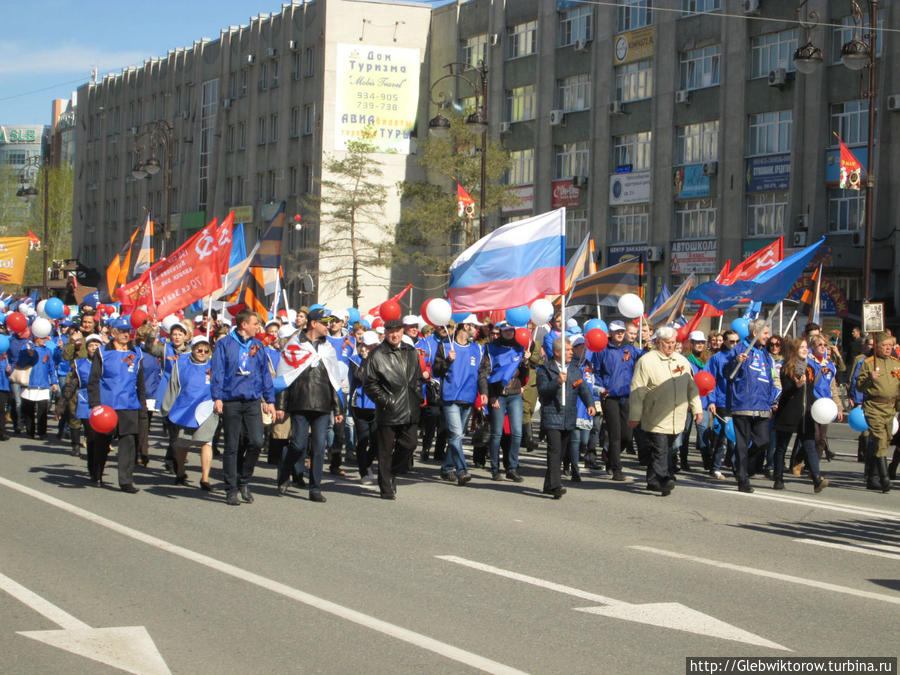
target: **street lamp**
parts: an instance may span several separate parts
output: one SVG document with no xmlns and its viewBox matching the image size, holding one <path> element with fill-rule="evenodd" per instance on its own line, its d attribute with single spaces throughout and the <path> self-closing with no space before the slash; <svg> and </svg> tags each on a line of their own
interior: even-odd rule
<svg viewBox="0 0 900 675">
<path fill-rule="evenodd" d="M 878 0 L 863 0 L 867 6 L 869 17 L 869 31 L 863 35 L 860 31 L 863 21 L 863 9 L 859 0 L 852 0 L 852 14 L 855 25 L 854 35 L 851 40 L 841 47 L 841 61 L 848 69 L 856 71 L 868 67 L 868 83 L 864 94 L 868 104 L 868 116 L 867 159 L 865 193 L 864 234 L 865 249 L 864 276 L 864 301 L 870 301 L 871 281 L 871 265 L 875 180 L 872 170 L 874 164 L 876 79 L 877 27 Z M 814 73 L 823 61 L 821 51 L 808 40 L 807 44 L 797 50 L 794 55 L 794 62 L 800 72 L 806 74 Z M 808 14 L 814 23 L 818 18 L 814 11 Z M 798 15 L 808 1 L 804 0 L 797 9 Z M 801 21 L 801 25 L 807 28 L 811 26 Z"/>
<path fill-rule="evenodd" d="M 170 228 L 172 209 L 172 203 L 174 151 L 174 125 L 164 120 L 158 120 L 147 125 L 142 132 L 135 131 L 135 152 L 137 156 L 137 139 L 141 136 L 147 136 L 151 156 L 145 160 L 138 159 L 131 173 L 135 179 L 140 180 L 151 178 L 159 173 L 162 168 L 160 161 L 156 157 L 156 148 L 161 145 L 165 152 L 165 170 L 163 174 L 164 189 L 166 197 L 166 219 L 162 226 L 162 240 L 160 248 L 160 259 L 165 256 L 167 241 L 170 235 Z"/>
<path fill-rule="evenodd" d="M 488 73 L 486 63 L 482 60 L 476 68 L 464 63 L 454 62 L 447 64 L 448 74 L 441 76 L 429 88 L 429 98 L 439 109 L 438 114 L 429 121 L 429 132 L 438 137 L 447 137 L 450 132 L 450 121 L 440 112 L 446 104 L 446 94 L 442 91 L 438 93 L 439 101 L 435 100 L 434 93 L 438 84 L 445 80 L 452 79 L 461 80 L 468 84 L 475 96 L 475 111 L 466 117 L 466 126 L 473 133 L 481 135 L 481 159 L 480 174 L 481 186 L 479 200 L 479 239 L 486 235 L 485 201 L 487 168 L 487 140 L 488 118 L 487 111 Z M 472 71 L 478 75 L 478 82 L 474 81 L 467 76 Z"/>
<path fill-rule="evenodd" d="M 35 155 L 28 158 L 25 163 L 24 168 L 33 168 L 43 172 L 43 230 L 42 253 L 42 291 L 45 299 L 49 297 L 48 288 L 48 264 L 49 234 L 49 166 L 44 163 L 39 155 Z M 32 185 L 25 186 L 26 181 L 23 175 L 23 186 L 15 193 L 18 198 L 29 201 L 38 195 L 37 189 Z"/>
</svg>

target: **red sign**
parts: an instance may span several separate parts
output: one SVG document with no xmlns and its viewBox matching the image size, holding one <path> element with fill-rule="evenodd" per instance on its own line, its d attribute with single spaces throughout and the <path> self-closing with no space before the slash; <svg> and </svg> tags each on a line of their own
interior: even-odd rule
<svg viewBox="0 0 900 675">
<path fill-rule="evenodd" d="M 575 186 L 570 178 L 569 180 L 554 181 L 552 184 L 552 202 L 551 207 L 555 209 L 563 207 L 575 207 L 581 205 L 581 189 Z"/>
</svg>

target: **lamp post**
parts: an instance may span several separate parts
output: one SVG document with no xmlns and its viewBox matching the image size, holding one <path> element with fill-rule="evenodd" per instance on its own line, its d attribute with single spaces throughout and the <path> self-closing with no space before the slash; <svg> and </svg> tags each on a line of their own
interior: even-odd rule
<svg viewBox="0 0 900 675">
<path fill-rule="evenodd" d="M 42 253 L 42 292 L 45 299 L 49 297 L 48 290 L 48 260 L 49 236 L 49 166 L 44 163 L 39 155 L 35 155 L 28 158 L 25 163 L 24 168 L 31 167 L 43 172 L 43 230 Z M 38 195 L 37 189 L 32 185 L 27 186 L 23 175 L 23 186 L 17 191 L 16 196 L 22 199 L 29 201 Z"/>
<path fill-rule="evenodd" d="M 869 28 L 867 33 L 861 34 L 860 29 L 863 23 L 863 8 L 858 0 L 852 0 L 852 15 L 856 26 L 853 38 L 841 47 L 841 62 L 851 70 L 858 71 L 868 66 L 868 83 L 864 94 L 867 99 L 868 111 L 867 157 L 864 214 L 864 301 L 869 302 L 871 295 L 871 265 L 875 180 L 872 170 L 874 163 L 876 81 L 878 0 L 863 0 L 867 5 L 869 20 Z M 808 40 L 807 44 L 797 50 L 794 55 L 794 63 L 800 73 L 809 74 L 813 72 L 823 63 L 822 52 Z M 805 0 L 798 8 L 798 14 L 809 0 Z M 815 21 L 814 12 L 809 14 Z"/>
<path fill-rule="evenodd" d="M 440 137 L 448 135 L 450 131 L 450 121 L 440 111 L 446 104 L 446 94 L 442 91 L 438 93 L 439 102 L 435 100 L 434 93 L 439 83 L 451 79 L 463 80 L 470 87 L 475 96 L 475 110 L 466 119 L 467 128 L 474 133 L 481 133 L 480 151 L 481 155 L 480 176 L 479 217 L 479 238 L 484 237 L 486 233 L 485 202 L 487 171 L 486 157 L 488 120 L 487 109 L 488 73 L 486 63 L 482 60 L 476 69 L 465 63 L 453 62 L 446 64 L 448 74 L 441 76 L 429 88 L 429 98 L 439 109 L 437 115 L 429 121 L 429 132 Z M 478 76 L 478 82 L 474 81 L 467 76 L 473 70 Z"/>
<path fill-rule="evenodd" d="M 160 172 L 161 168 L 160 163 L 156 156 L 156 147 L 162 146 L 165 153 L 165 163 L 163 179 L 166 203 L 166 219 L 162 226 L 162 239 L 160 247 L 160 258 L 165 257 L 166 248 L 170 233 L 172 205 L 174 150 L 174 124 L 163 120 L 158 120 L 148 124 L 142 132 L 135 131 L 135 151 L 137 155 L 137 139 L 143 135 L 147 136 L 150 153 L 150 157 L 146 159 L 138 159 L 132 171 L 132 176 L 139 181 L 145 178 L 151 178 Z"/>
</svg>

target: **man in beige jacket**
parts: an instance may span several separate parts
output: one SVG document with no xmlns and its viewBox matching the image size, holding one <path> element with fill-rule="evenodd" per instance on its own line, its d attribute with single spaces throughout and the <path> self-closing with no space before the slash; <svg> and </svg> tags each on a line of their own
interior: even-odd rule
<svg viewBox="0 0 900 675">
<path fill-rule="evenodd" d="M 655 340 L 655 349 L 649 351 L 637 362 L 631 384 L 631 392 L 629 400 L 629 426 L 634 428 L 640 425 L 646 436 L 651 447 L 652 455 L 647 470 L 647 489 L 659 491 L 666 497 L 674 489 L 675 483 L 670 471 L 670 456 L 676 436 L 684 430 L 688 407 L 697 424 L 702 418 L 702 407 L 698 390 L 692 376 L 692 369 L 684 356 L 676 352 L 677 332 L 668 326 L 657 329 Z"/>
</svg>

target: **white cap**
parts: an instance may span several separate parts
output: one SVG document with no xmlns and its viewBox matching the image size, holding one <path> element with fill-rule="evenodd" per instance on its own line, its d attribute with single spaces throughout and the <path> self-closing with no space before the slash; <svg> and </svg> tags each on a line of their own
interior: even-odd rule
<svg viewBox="0 0 900 675">
<path fill-rule="evenodd" d="M 571 318 L 567 320 L 566 325 L 567 328 L 573 328 L 580 327 L 576 319 L 575 318 Z"/>
<path fill-rule="evenodd" d="M 415 347 L 415 343 L 413 341 L 409 336 L 404 334 L 402 337 L 402 342 L 403 342 L 413 347 Z"/>
<path fill-rule="evenodd" d="M 176 321 L 171 323 L 169 328 L 167 332 L 171 333 L 175 328 L 181 328 L 186 334 L 188 331 L 186 327 L 185 324 L 180 321 Z"/>
<path fill-rule="evenodd" d="M 378 345 L 380 342 L 380 340 L 377 333 L 373 331 L 365 331 L 362 336 L 361 341 L 364 346 L 370 347 Z"/>
<path fill-rule="evenodd" d="M 585 340 L 583 336 L 579 334 L 574 337 L 570 340 L 570 343 L 573 347 L 584 344 Z"/>
<path fill-rule="evenodd" d="M 473 312 L 467 316 L 461 321 L 458 323 L 465 324 L 469 324 L 477 326 L 481 326 L 484 324 L 478 320 L 477 316 Z"/>
<path fill-rule="evenodd" d="M 706 338 L 703 332 L 699 330 L 694 330 L 689 335 L 689 340 L 697 342 L 705 342 Z"/>
<path fill-rule="evenodd" d="M 279 328 L 278 334 L 278 338 L 283 339 L 291 337 L 297 330 L 292 324 L 285 324 Z"/>
<path fill-rule="evenodd" d="M 375 332 L 379 335 L 383 335 L 385 331 L 384 327 L 383 326 L 379 326 L 375 328 Z"/>
<path fill-rule="evenodd" d="M 415 315 L 407 315 L 403 317 L 402 322 L 403 326 L 419 326 L 419 317 Z"/>
<path fill-rule="evenodd" d="M 625 324 L 620 321 L 614 321 L 609 324 L 609 328 L 611 332 L 620 331 L 625 331 L 626 329 Z"/>
<path fill-rule="evenodd" d="M 224 325 L 232 325 L 232 321 L 229 317 L 225 316 L 220 316 L 219 318 L 219 322 Z"/>
<path fill-rule="evenodd" d="M 272 319 L 265 323 L 265 328 L 267 328 L 272 325 L 281 326 L 281 321 L 277 319 Z"/>
<path fill-rule="evenodd" d="M 210 342 L 206 335 L 202 333 L 192 338 L 190 342 L 190 346 L 193 347 L 199 344 L 210 344 Z"/>
<path fill-rule="evenodd" d="M 95 334 L 89 334 L 85 340 L 85 345 L 88 343 L 95 341 L 98 342 L 102 342 L 102 340 L 99 335 Z"/>
</svg>

